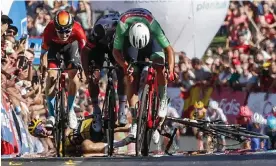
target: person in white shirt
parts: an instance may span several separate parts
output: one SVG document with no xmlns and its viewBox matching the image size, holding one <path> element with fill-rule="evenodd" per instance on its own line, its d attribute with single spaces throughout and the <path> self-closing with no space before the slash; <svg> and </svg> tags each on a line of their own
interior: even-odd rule
<svg viewBox="0 0 276 166">
<path fill-rule="evenodd" d="M 218 107 L 220 106 L 219 105 L 217 101 L 211 100 L 209 103 L 209 104 L 205 118 L 205 120 L 211 121 L 215 121 L 220 120 L 224 123 L 227 124 L 227 118 L 224 113 L 222 109 Z M 225 138 L 222 134 L 221 136 L 217 136 L 217 151 L 219 152 L 223 152 L 225 149 L 226 141 L 225 143 Z M 210 147 L 212 144 L 212 138 L 209 134 L 207 137 L 206 148 L 206 150 L 209 152 L 211 152 L 211 147 Z"/>
</svg>

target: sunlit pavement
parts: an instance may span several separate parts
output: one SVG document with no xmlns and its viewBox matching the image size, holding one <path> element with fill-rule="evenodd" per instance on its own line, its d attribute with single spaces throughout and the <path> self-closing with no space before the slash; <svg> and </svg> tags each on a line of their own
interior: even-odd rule
<svg viewBox="0 0 276 166">
<path fill-rule="evenodd" d="M 169 156 L 162 154 L 153 154 L 149 157 L 136 157 L 132 156 L 118 155 L 115 157 L 102 157 L 84 158 L 80 157 L 76 158 L 24 158 L 2 159 L 1 165 L 8 166 L 14 165 L 39 166 L 63 166 L 67 165 L 76 166 L 100 166 L 104 165 L 109 166 L 138 166 L 136 165 L 150 166 L 154 165 L 171 166 L 177 165 L 178 166 L 217 166 L 238 166 L 242 165 L 247 166 L 276 166 L 276 152 L 268 152 L 268 153 L 246 154 L 248 155 L 234 154 L 226 155 L 222 154 L 202 155 L 198 155 L 188 156 L 181 153 L 177 154 L 173 156 Z M 180 151 L 190 151 L 195 150 L 196 144 L 196 140 L 192 137 L 181 137 L 180 146 Z M 228 145 L 235 144 L 238 142 L 232 141 L 227 141 Z M 153 146 L 152 150 L 158 150 L 157 146 Z"/>
</svg>

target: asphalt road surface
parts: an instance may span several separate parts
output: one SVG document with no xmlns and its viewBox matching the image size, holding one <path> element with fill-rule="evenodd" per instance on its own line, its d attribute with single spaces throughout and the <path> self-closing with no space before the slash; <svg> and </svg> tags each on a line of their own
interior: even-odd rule
<svg viewBox="0 0 276 166">
<path fill-rule="evenodd" d="M 245 155 L 236 154 L 226 155 L 209 155 L 187 156 L 182 155 L 180 156 L 176 156 L 142 157 L 124 156 L 110 157 L 104 157 L 82 158 L 20 158 L 6 159 L 2 159 L 1 165 L 8 166 L 14 165 L 27 166 L 78 166 L 142 166 L 150 166 L 154 165 L 159 166 L 175 166 L 173 165 L 182 166 L 242 166 L 259 166 L 263 165 L 268 166 L 276 166 L 276 153 L 270 153 L 255 154 Z M 180 150 L 188 151 L 195 150 L 196 144 L 196 140 L 192 137 L 182 137 L 180 143 Z M 238 142 L 226 140 L 228 144 L 235 144 Z M 158 149 L 155 145 L 152 150 Z"/>
</svg>

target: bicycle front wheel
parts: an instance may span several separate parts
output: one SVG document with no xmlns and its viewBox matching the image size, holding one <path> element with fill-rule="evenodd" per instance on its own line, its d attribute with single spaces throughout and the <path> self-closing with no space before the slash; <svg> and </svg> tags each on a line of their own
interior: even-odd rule
<svg viewBox="0 0 276 166">
<path fill-rule="evenodd" d="M 55 145 L 56 149 L 56 153 L 57 157 L 61 157 L 61 153 L 60 153 L 62 149 L 61 146 L 61 131 L 60 122 L 61 116 L 60 112 L 61 114 L 60 107 L 60 98 L 58 93 L 55 98 L 56 99 L 55 104 L 55 125 L 53 130 L 54 130 Z"/>
<path fill-rule="evenodd" d="M 67 108 L 65 105 L 65 97 L 66 99 L 65 89 L 63 88 L 61 92 L 60 101 L 61 105 L 60 106 L 60 115 L 61 115 L 60 119 L 60 123 L 61 141 L 62 141 L 61 144 L 62 145 L 61 148 L 62 148 L 61 151 L 62 156 L 65 157 L 65 152 L 66 154 L 65 147 L 66 136 L 65 134 L 67 119 L 68 115 Z"/>
<path fill-rule="evenodd" d="M 141 103 L 139 109 L 139 116 L 137 128 L 136 141 L 136 156 L 140 155 L 141 151 L 142 151 L 142 147 L 145 146 L 144 144 L 145 136 L 146 132 L 147 134 L 147 117 L 148 103 L 149 93 L 148 95 L 149 89 L 149 85 L 145 85 L 142 95 L 142 98 Z"/>
<path fill-rule="evenodd" d="M 115 119 L 115 113 L 114 111 L 116 102 L 115 99 L 115 91 L 112 87 L 112 89 L 110 89 L 108 96 L 108 127 L 108 133 L 107 131 L 108 137 L 108 155 L 111 156 L 112 156 L 114 151 L 114 135 Z"/>
</svg>

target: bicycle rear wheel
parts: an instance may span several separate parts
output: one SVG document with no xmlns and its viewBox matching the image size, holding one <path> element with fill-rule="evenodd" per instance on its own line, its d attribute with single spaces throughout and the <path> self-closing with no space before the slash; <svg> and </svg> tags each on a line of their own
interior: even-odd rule
<svg viewBox="0 0 276 166">
<path fill-rule="evenodd" d="M 149 94 L 148 96 L 149 89 L 149 85 L 146 84 L 143 91 L 142 96 L 141 105 L 140 103 L 139 112 L 139 116 L 137 128 L 136 141 L 136 156 L 140 155 L 141 151 L 142 153 L 142 148 L 145 147 L 144 140 L 145 140 L 145 136 L 147 132 L 147 112 L 149 105 L 148 107 L 148 102 Z"/>
<path fill-rule="evenodd" d="M 107 104 L 108 112 L 108 124 L 107 133 L 108 147 L 108 155 L 111 156 L 113 155 L 114 147 L 114 135 L 115 119 L 115 114 L 114 110 L 115 106 L 115 90 L 112 88 L 111 88 L 108 93 L 108 100 Z"/>
<path fill-rule="evenodd" d="M 210 126 L 213 130 L 218 131 L 223 133 L 227 133 L 235 136 L 241 136 L 249 138 L 256 138 L 269 139 L 269 136 L 259 133 L 251 131 L 249 131 L 242 127 L 230 127 L 226 126 L 228 127 L 218 126 Z"/>
</svg>

